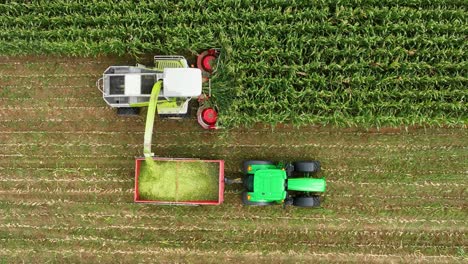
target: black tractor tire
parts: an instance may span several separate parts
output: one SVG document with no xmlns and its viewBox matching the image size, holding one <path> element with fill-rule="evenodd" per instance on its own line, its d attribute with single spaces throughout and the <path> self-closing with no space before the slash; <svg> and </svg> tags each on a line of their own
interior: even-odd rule
<svg viewBox="0 0 468 264">
<path fill-rule="evenodd" d="M 299 207 L 309 208 L 318 207 L 320 206 L 320 200 L 319 196 L 312 196 L 308 197 L 295 197 L 293 201 L 293 205 Z"/>
<path fill-rule="evenodd" d="M 243 192 L 242 195 L 242 201 L 244 205 L 251 206 L 264 206 L 276 204 L 273 202 L 252 202 L 247 199 L 247 192 Z"/>
<path fill-rule="evenodd" d="M 117 108 L 117 115 L 122 116 L 138 116 L 140 112 L 140 108 L 136 107 L 121 107 Z"/>
<path fill-rule="evenodd" d="M 319 171 L 320 171 L 320 162 L 318 161 L 298 161 L 300 162 L 295 162 L 293 163 L 294 169 L 294 171 L 305 173 L 315 173 Z"/>
<path fill-rule="evenodd" d="M 248 161 L 244 161 L 243 166 L 243 172 L 244 174 L 248 174 L 248 167 L 251 165 L 273 165 L 275 164 L 271 161 L 259 160 L 246 160 Z"/>
</svg>

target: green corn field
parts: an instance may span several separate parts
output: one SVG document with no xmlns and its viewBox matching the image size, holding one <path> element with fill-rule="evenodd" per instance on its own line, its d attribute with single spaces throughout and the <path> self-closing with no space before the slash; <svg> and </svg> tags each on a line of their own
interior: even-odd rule
<svg viewBox="0 0 468 264">
<path fill-rule="evenodd" d="M 426 0 L 396 1 L 385 0 L 303 1 L 194 0 L 190 1 L 147 1 L 137 4 L 133 1 L 60 1 L 13 3 L 0 4 L 0 55 L 55 54 L 78 56 L 93 56 L 105 54 L 131 54 L 137 57 L 143 54 L 194 54 L 210 47 L 221 47 L 224 53 L 217 74 L 213 79 L 213 95 L 219 107 L 222 124 L 227 127 L 257 123 L 330 124 L 338 126 L 393 126 L 408 125 L 465 126 L 468 122 L 468 104 L 466 100 L 468 93 L 468 57 L 467 53 L 468 15 L 466 1 L 446 0 L 430 1 Z"/>
<path fill-rule="evenodd" d="M 467 66 L 468 0 L 157 0 L 138 1 L 80 0 L 7 0 L 0 2 L 0 263 L 371 263 L 467 263 L 468 238 L 468 143 Z M 135 157 L 141 157 L 146 130 L 145 109 L 139 116 L 123 117 L 105 103 L 95 83 L 109 65 L 149 64 L 154 55 L 184 55 L 191 64 L 197 53 L 211 48 L 222 48 L 217 70 L 211 79 L 213 98 L 219 109 L 222 130 L 203 130 L 196 121 L 195 111 L 186 119 L 154 118 L 151 151 L 157 157 L 224 161 L 224 167 L 209 168 L 163 167 L 164 163 L 144 164 L 137 179 Z M 326 178 L 327 186 L 319 208 L 274 205 L 263 207 L 243 205 L 241 197 L 246 188 L 241 184 L 226 185 L 217 178 L 194 177 L 222 172 L 227 179 L 242 179 L 242 163 L 247 160 L 295 161 L 320 160 L 322 169 L 317 176 Z M 181 200 L 216 199 L 224 188 L 224 202 L 217 206 L 176 206 L 135 203 L 135 184 L 144 199 Z"/>
</svg>

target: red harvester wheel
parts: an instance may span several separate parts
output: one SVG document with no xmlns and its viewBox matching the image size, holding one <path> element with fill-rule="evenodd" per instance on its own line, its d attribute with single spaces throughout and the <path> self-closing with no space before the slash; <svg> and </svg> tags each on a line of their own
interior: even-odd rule
<svg viewBox="0 0 468 264">
<path fill-rule="evenodd" d="M 207 108 L 202 111 L 202 117 L 205 122 L 211 125 L 215 124 L 217 119 L 217 112 L 212 108 Z"/>
<path fill-rule="evenodd" d="M 204 108 L 200 107 L 197 113 L 197 120 L 200 125 L 205 129 L 217 129 L 216 123 L 217 121 L 217 112 L 214 108 L 208 107 Z"/>
<path fill-rule="evenodd" d="M 209 77 L 213 71 L 214 70 L 213 66 L 215 62 L 218 57 L 218 53 L 216 49 L 211 49 L 201 53 L 197 58 L 197 67 L 202 70 L 203 76 Z"/>
</svg>

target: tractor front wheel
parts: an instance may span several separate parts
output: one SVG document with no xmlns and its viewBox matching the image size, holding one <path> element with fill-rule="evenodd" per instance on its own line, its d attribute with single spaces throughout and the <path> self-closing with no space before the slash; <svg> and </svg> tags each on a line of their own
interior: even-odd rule
<svg viewBox="0 0 468 264">
<path fill-rule="evenodd" d="M 293 163 L 294 169 L 295 171 L 305 173 L 314 173 L 319 171 L 320 169 L 320 162 L 318 161 L 298 161 L 300 162 L 295 162 Z"/>
<path fill-rule="evenodd" d="M 243 166 L 243 173 L 245 174 L 249 174 L 249 167 L 252 165 L 273 165 L 275 164 L 271 161 L 259 160 L 246 160 L 248 161 L 244 161 Z"/>
<path fill-rule="evenodd" d="M 320 200 L 319 196 L 312 196 L 310 197 L 295 197 L 293 201 L 293 205 L 299 207 L 310 208 L 315 207 L 319 207 L 320 205 Z"/>
<path fill-rule="evenodd" d="M 242 195 L 242 201 L 244 205 L 251 206 L 264 206 L 276 204 L 273 202 L 253 202 L 249 200 L 248 199 L 248 194 L 247 192 L 243 192 Z"/>
</svg>

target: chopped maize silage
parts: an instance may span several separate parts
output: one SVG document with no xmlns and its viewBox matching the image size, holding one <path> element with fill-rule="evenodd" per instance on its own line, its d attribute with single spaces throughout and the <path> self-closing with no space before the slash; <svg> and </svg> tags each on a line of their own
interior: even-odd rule
<svg viewBox="0 0 468 264">
<path fill-rule="evenodd" d="M 219 183 L 219 164 L 214 162 L 193 161 L 189 162 L 183 161 L 161 161 L 148 158 L 141 163 L 140 174 L 138 181 L 139 194 L 140 200 L 175 201 L 215 201 L 218 199 Z"/>
</svg>

